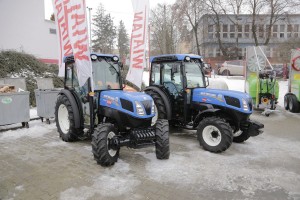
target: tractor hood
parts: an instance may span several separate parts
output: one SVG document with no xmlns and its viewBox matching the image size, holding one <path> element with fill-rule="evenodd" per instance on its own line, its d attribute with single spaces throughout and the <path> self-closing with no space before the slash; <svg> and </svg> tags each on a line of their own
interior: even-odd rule
<svg viewBox="0 0 300 200">
<path fill-rule="evenodd" d="M 192 101 L 194 103 L 205 103 L 215 105 L 217 106 L 221 106 L 236 110 L 244 113 L 251 114 L 252 112 L 252 98 L 246 93 L 241 92 L 237 91 L 225 90 L 213 89 L 201 88 L 197 88 L 193 90 L 193 94 Z"/>
<path fill-rule="evenodd" d="M 127 114 L 131 115 L 132 117 L 141 118 L 149 118 L 154 116 L 154 110 L 152 113 L 152 109 L 154 109 L 154 103 L 152 97 L 144 93 L 138 92 L 127 92 L 119 90 L 111 90 L 109 91 L 102 91 L 100 95 L 100 106 L 103 106 L 115 109 Z"/>
</svg>

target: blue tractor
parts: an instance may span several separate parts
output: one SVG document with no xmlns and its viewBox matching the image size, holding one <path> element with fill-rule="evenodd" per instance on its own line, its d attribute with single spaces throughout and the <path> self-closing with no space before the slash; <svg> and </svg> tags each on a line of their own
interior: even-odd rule
<svg viewBox="0 0 300 200">
<path fill-rule="evenodd" d="M 91 54 L 94 89 L 91 93 L 91 83 L 89 79 L 83 87 L 79 86 L 77 75 L 77 69 L 73 56 L 69 56 L 64 59 L 65 65 L 65 72 L 64 89 L 60 92 L 56 103 L 55 112 L 56 124 L 59 134 L 63 141 L 69 142 L 88 137 L 92 137 L 92 152 L 97 163 L 103 166 L 109 166 L 114 164 L 118 160 L 120 147 L 125 146 L 132 148 L 139 148 L 154 144 L 156 148 L 156 157 L 159 159 L 168 159 L 170 154 L 169 149 L 169 126 L 167 120 L 157 120 L 155 124 L 152 123 L 152 119 L 155 115 L 154 102 L 151 96 L 144 93 L 123 91 L 122 79 L 120 73 L 122 66 L 117 56 L 102 54 Z"/>
<path fill-rule="evenodd" d="M 263 124 L 248 119 L 252 113 L 252 99 L 248 94 L 236 91 L 212 89 L 207 89 L 210 80 L 204 75 L 206 70 L 210 68 L 210 64 L 205 64 L 202 57 L 197 55 L 183 54 L 174 54 L 172 55 L 162 55 L 151 57 L 150 61 L 151 65 L 149 86 L 144 91 L 154 99 L 156 112 L 159 113 L 153 118 L 158 119 L 167 119 L 171 125 L 194 130 L 197 130 L 197 135 L 200 145 L 206 150 L 217 153 L 224 151 L 230 147 L 233 141 L 240 143 L 245 141 L 251 136 L 256 136 L 262 133 Z"/>
</svg>

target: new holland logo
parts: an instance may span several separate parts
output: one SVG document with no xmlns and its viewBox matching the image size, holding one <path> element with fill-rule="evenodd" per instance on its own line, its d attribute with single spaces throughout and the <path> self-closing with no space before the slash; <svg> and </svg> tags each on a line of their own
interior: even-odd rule
<svg viewBox="0 0 300 200">
<path fill-rule="evenodd" d="M 12 98 L 10 97 L 3 97 L 1 100 L 2 103 L 5 104 L 10 104 L 12 102 Z"/>
</svg>

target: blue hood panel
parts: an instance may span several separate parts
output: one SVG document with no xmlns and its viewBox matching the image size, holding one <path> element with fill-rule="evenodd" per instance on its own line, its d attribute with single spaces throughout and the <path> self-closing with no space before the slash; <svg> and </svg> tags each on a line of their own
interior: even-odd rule
<svg viewBox="0 0 300 200">
<path fill-rule="evenodd" d="M 152 104 L 153 99 L 148 95 L 144 93 L 138 92 L 127 92 L 120 90 L 110 90 L 108 91 L 102 91 L 100 97 L 100 105 L 103 106 L 112 108 L 128 114 L 134 117 L 139 118 L 147 118 L 152 117 L 155 115 L 153 114 L 147 115 L 146 112 L 145 108 L 142 102 L 145 101 L 151 101 Z M 130 111 L 126 109 L 122 108 L 122 105 L 120 99 L 123 99 L 132 102 L 133 108 L 133 112 Z M 143 107 L 145 114 L 144 116 L 137 115 L 135 104 L 135 101 L 140 102 L 140 103 Z"/>
<path fill-rule="evenodd" d="M 225 90 L 215 89 L 197 88 L 193 90 L 193 94 L 192 101 L 196 103 L 198 102 L 227 107 L 244 113 L 248 113 L 248 114 L 252 113 L 252 108 L 249 109 L 251 110 L 246 111 L 242 108 L 243 102 L 242 104 L 242 99 L 243 99 L 247 102 L 248 106 L 248 107 L 252 106 L 252 99 L 249 94 L 237 91 Z M 227 104 L 226 100 L 224 96 L 231 97 L 239 100 L 240 104 L 240 107 L 238 107 Z"/>
</svg>

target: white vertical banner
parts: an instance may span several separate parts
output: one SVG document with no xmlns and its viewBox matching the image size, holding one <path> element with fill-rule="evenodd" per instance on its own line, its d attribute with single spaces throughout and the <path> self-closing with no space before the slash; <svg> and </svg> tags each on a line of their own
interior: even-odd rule
<svg viewBox="0 0 300 200">
<path fill-rule="evenodd" d="M 133 25 L 131 37 L 130 50 L 130 64 L 128 73 L 126 79 L 134 84 L 141 89 L 144 68 L 146 68 L 146 57 L 148 42 L 148 36 L 147 38 L 148 31 L 149 9 L 149 0 L 132 0 L 134 15 Z"/>
<path fill-rule="evenodd" d="M 85 0 L 53 0 L 55 19 L 57 27 L 57 31 L 59 39 L 60 55 L 59 60 L 60 67 L 59 68 L 59 76 L 64 76 L 64 64 L 63 60 L 65 56 L 73 55 L 74 57 L 77 68 L 77 73 L 80 87 L 81 85 L 82 87 L 90 76 L 92 80 L 92 67 L 90 57 L 89 46 L 88 31 L 87 24 L 86 9 Z"/>
</svg>

